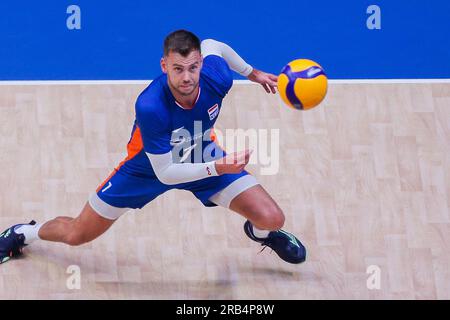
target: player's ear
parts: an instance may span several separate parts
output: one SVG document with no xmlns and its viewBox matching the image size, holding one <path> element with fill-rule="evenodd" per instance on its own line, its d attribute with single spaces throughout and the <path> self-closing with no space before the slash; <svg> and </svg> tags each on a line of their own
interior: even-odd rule
<svg viewBox="0 0 450 320">
<path fill-rule="evenodd" d="M 167 73 L 167 64 L 164 57 L 162 57 L 160 62 L 161 68 L 163 72 L 163 73 Z"/>
</svg>

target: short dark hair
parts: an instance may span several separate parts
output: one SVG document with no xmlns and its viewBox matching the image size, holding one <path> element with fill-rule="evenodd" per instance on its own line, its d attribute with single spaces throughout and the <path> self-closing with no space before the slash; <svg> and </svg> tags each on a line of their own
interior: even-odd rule
<svg viewBox="0 0 450 320">
<path fill-rule="evenodd" d="M 180 54 L 184 57 L 188 56 L 191 52 L 196 50 L 201 51 L 200 46 L 200 41 L 198 37 L 194 34 L 186 30 L 180 29 L 182 30 L 177 30 L 171 33 L 165 38 L 164 43 L 164 56 L 168 56 L 168 54 L 172 51 Z"/>
</svg>

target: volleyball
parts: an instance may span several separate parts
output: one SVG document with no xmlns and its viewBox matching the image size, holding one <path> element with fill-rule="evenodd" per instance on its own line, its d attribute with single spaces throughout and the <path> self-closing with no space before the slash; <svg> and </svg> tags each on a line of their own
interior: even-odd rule
<svg viewBox="0 0 450 320">
<path fill-rule="evenodd" d="M 285 104 L 292 108 L 299 110 L 307 110 L 315 107 L 321 103 L 326 96 L 328 84 L 328 79 L 322 67 L 317 63 L 308 59 L 298 59 L 290 62 L 283 68 L 278 78 L 278 89 L 281 97 Z"/>
</svg>

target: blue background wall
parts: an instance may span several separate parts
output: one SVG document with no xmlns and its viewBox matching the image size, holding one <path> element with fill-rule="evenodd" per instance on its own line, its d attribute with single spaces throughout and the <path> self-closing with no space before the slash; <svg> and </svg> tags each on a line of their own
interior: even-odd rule
<svg viewBox="0 0 450 320">
<path fill-rule="evenodd" d="M 0 80 L 154 79 L 160 72 L 159 61 L 162 51 L 162 42 L 166 34 L 178 28 L 187 28 L 202 38 L 213 38 L 228 43 L 250 63 L 256 67 L 277 74 L 286 62 L 298 58 L 310 58 L 320 63 L 331 79 L 386 78 L 450 78 L 450 0 L 393 0 L 355 1 L 261 0 L 257 1 L 233 0 L 220 1 L 214 0 L 167 0 L 163 1 L 143 0 L 71 0 L 52 0 L 35 1 L 0 1 Z M 369 30 L 366 26 L 367 6 L 375 4 L 381 7 L 381 30 Z M 74 4 L 81 8 L 81 30 L 70 30 L 66 27 L 67 7 Z"/>
</svg>

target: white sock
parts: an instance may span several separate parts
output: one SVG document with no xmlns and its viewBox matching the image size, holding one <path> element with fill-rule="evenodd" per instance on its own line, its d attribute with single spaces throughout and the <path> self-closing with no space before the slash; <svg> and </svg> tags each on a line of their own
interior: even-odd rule
<svg viewBox="0 0 450 320">
<path fill-rule="evenodd" d="M 263 230 L 259 229 L 254 226 L 253 227 L 253 234 L 258 238 L 264 239 L 267 238 L 270 232 L 269 230 Z"/>
<path fill-rule="evenodd" d="M 24 234 L 25 238 L 24 244 L 28 244 L 27 245 L 31 243 L 35 240 L 40 239 L 38 235 L 39 229 L 41 228 L 42 224 L 38 224 L 32 225 L 27 224 L 20 226 L 16 227 L 14 231 L 19 234 Z"/>
</svg>

